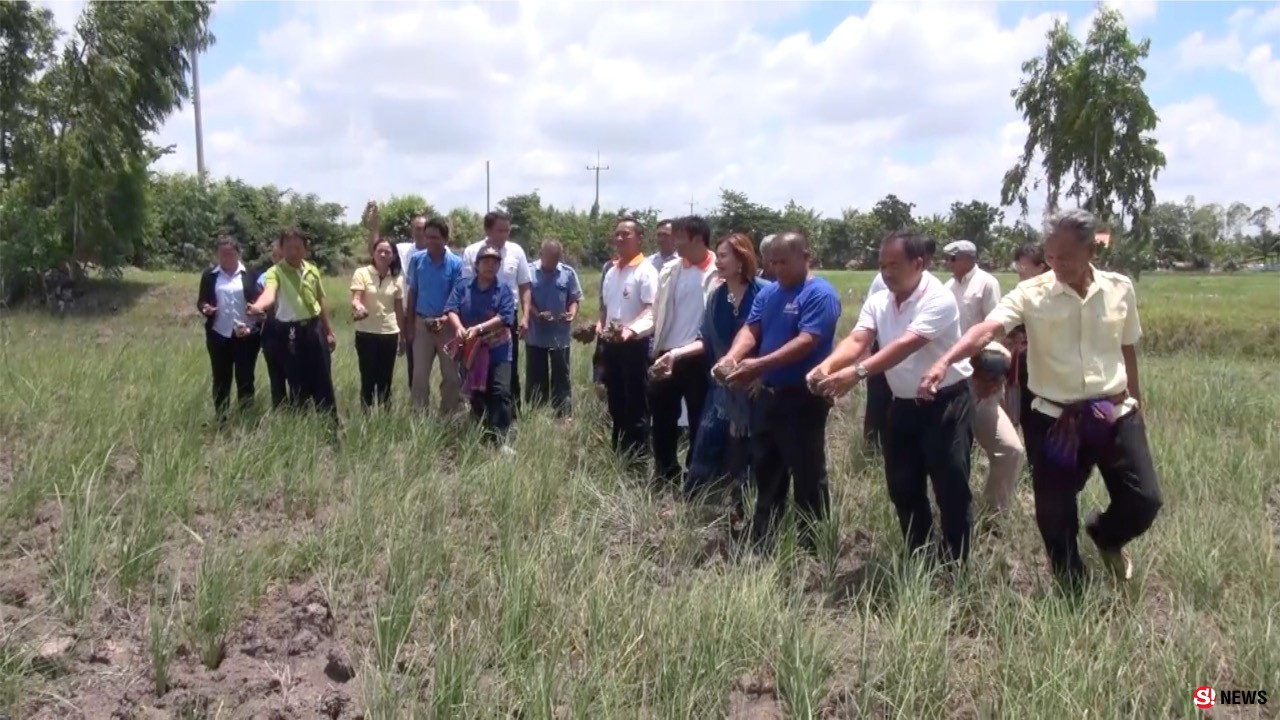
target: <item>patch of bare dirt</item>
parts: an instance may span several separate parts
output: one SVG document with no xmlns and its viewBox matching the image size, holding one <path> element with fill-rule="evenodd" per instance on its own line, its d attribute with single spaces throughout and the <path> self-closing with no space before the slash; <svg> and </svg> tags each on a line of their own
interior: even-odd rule
<svg viewBox="0 0 1280 720">
<path fill-rule="evenodd" d="M 775 683 L 771 674 L 766 672 L 743 674 L 730 692 L 727 716 L 730 720 L 781 720 L 785 717 L 779 700 Z"/>
<path fill-rule="evenodd" d="M 206 668 L 188 647 L 179 646 L 170 666 L 169 689 L 157 698 L 149 652 L 149 634 L 145 618 L 107 611 L 98 618 L 100 636 L 80 637 L 54 633 L 32 645 L 38 671 L 42 663 L 58 671 L 45 673 L 55 684 L 56 693 L 47 693 L 27 710 L 37 717 L 111 718 L 200 716 L 221 710 L 235 717 L 270 718 L 361 718 L 356 698 L 357 667 L 339 637 L 337 621 L 321 589 L 310 583 L 272 589 L 258 608 L 247 616 L 228 640 L 225 657 L 216 669 Z"/>
</svg>

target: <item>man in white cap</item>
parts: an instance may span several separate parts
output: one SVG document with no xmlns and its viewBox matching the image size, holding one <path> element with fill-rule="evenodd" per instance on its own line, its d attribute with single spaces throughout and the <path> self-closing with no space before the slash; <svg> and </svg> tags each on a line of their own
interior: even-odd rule
<svg viewBox="0 0 1280 720">
<path fill-rule="evenodd" d="M 1006 509 L 1012 498 L 1025 457 L 1025 451 L 1015 425 L 1001 405 L 998 392 L 976 398 L 973 423 L 973 435 L 988 457 L 989 471 L 982 497 L 982 505 L 986 511 L 996 513 Z M 952 275 L 946 286 L 954 295 L 959 311 L 960 333 L 964 333 L 983 320 L 996 308 L 1001 296 L 999 282 L 995 277 L 977 266 L 977 247 L 967 239 L 948 243 L 943 249 L 946 264 Z"/>
</svg>

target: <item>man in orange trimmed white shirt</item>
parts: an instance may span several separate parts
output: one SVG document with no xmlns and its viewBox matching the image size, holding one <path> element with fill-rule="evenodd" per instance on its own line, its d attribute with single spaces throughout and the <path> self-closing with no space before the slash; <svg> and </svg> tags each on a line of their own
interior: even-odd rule
<svg viewBox="0 0 1280 720">
<path fill-rule="evenodd" d="M 657 291 L 658 272 L 641 252 L 643 229 L 638 220 L 626 215 L 615 224 L 614 245 L 619 257 L 608 270 L 603 280 L 597 335 L 603 343 L 602 360 L 608 407 L 612 423 L 612 449 L 627 460 L 637 472 L 642 467 L 648 453 L 649 418 L 646 399 L 649 363 L 649 334 L 653 326 L 653 305 Z"/>
</svg>

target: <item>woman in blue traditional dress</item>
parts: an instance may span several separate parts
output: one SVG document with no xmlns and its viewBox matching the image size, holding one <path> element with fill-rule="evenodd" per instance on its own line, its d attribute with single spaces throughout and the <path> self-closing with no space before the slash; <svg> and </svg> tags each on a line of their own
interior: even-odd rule
<svg viewBox="0 0 1280 720">
<path fill-rule="evenodd" d="M 749 391 L 740 391 L 712 382 L 701 419 L 689 419 L 700 422 L 683 492 L 690 499 L 707 492 L 729 490 L 732 506 L 732 521 L 736 526 L 743 518 L 742 496 L 749 472 L 749 440 L 750 400 Z M 709 369 L 726 354 L 749 314 L 756 295 L 767 283 L 757 276 L 759 261 L 750 238 L 743 234 L 732 234 L 721 239 L 716 246 L 716 265 L 722 282 L 713 292 L 705 311 L 699 339 L 672 352 L 681 356 L 700 353 L 708 355 L 706 365 Z"/>
</svg>

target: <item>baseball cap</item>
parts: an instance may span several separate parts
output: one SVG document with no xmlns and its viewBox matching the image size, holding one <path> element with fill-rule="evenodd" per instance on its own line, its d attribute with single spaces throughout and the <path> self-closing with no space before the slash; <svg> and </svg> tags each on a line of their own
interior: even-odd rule
<svg viewBox="0 0 1280 720">
<path fill-rule="evenodd" d="M 478 251 L 476 258 L 477 263 L 482 260 L 490 258 L 498 260 L 501 260 L 501 253 L 496 249 L 491 246 L 486 245 Z"/>
<path fill-rule="evenodd" d="M 946 245 L 943 250 L 945 255 L 957 255 L 962 254 L 976 257 L 978 253 L 976 246 L 971 241 L 965 240 L 961 240 L 952 242 Z"/>
</svg>

